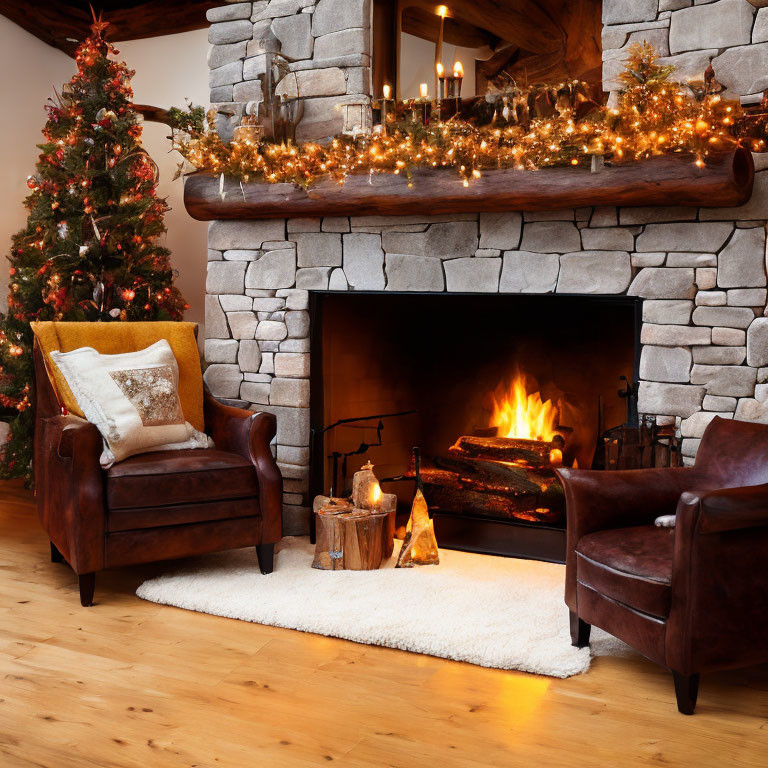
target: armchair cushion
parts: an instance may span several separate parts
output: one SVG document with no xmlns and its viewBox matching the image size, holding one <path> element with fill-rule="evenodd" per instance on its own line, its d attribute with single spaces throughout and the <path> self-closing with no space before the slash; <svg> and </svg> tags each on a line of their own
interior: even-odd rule
<svg viewBox="0 0 768 768">
<path fill-rule="evenodd" d="M 115 465 L 106 471 L 106 493 L 108 509 L 146 508 L 189 503 L 200 503 L 259 496 L 259 486 L 255 468 L 249 460 L 239 455 L 214 449 L 200 449 L 196 450 L 161 451 L 137 455 Z"/>
<path fill-rule="evenodd" d="M 582 537 L 576 548 L 577 568 L 577 581 L 604 595 L 643 613 L 662 618 L 669 614 L 670 604 L 674 541 L 675 530 L 649 525 L 599 531 Z"/>
<path fill-rule="evenodd" d="M 204 431 L 205 426 L 203 412 L 203 384 L 199 353 L 195 336 L 196 324 L 187 322 L 158 322 L 121 322 L 99 323 L 77 322 L 33 322 L 31 326 L 45 358 L 49 375 L 62 403 L 70 413 L 84 417 L 64 377 L 50 358 L 51 351 L 69 352 L 82 347 L 92 347 L 102 354 L 115 354 L 141 350 L 162 339 L 168 340 L 179 368 L 179 395 L 185 419 L 198 431 Z"/>
</svg>

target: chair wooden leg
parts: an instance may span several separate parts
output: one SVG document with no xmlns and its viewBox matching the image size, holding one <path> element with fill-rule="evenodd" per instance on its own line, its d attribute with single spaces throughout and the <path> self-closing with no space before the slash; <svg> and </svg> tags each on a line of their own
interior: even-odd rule
<svg viewBox="0 0 768 768">
<path fill-rule="evenodd" d="M 84 607 L 89 607 L 93 605 L 93 599 L 95 588 L 95 573 L 90 573 L 86 574 L 78 575 L 78 579 L 81 605 Z"/>
<path fill-rule="evenodd" d="M 700 675 L 698 674 L 686 675 L 673 671 L 673 676 L 678 709 L 680 713 L 693 716 L 697 700 Z"/>
<path fill-rule="evenodd" d="M 269 543 L 265 544 L 260 544 L 256 546 L 258 560 L 260 569 L 263 574 L 269 574 L 273 572 L 274 548 L 274 543 Z"/>
<path fill-rule="evenodd" d="M 52 563 L 65 563 L 65 559 L 53 542 L 51 540 L 50 545 L 50 555 Z"/>
<path fill-rule="evenodd" d="M 580 648 L 585 647 L 589 645 L 590 637 L 591 625 L 580 619 L 577 614 L 573 612 L 569 612 L 571 637 L 573 646 Z"/>
</svg>

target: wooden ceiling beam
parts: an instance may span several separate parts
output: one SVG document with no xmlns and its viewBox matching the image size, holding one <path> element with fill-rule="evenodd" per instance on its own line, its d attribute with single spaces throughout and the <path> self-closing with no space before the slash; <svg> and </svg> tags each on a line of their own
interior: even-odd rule
<svg viewBox="0 0 768 768">
<path fill-rule="evenodd" d="M 115 42 L 146 38 L 201 29 L 208 26 L 205 14 L 208 9 L 221 4 L 215 0 L 148 0 L 129 7 L 111 7 L 107 0 L 101 3 L 94 0 L 94 8 L 98 11 L 102 7 L 104 17 L 111 25 L 106 32 L 106 38 Z M 89 32 L 91 17 L 87 2 L 73 4 L 66 2 L 20 3 L 15 0 L 0 0 L 0 13 L 46 43 L 71 55 Z"/>
</svg>

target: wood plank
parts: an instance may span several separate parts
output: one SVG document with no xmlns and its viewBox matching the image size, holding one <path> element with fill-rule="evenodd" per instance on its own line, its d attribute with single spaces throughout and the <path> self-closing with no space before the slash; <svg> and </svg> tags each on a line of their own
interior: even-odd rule
<svg viewBox="0 0 768 768">
<path fill-rule="evenodd" d="M 595 659 L 588 673 L 565 680 L 481 668 L 457 662 L 186 611 L 139 600 L 133 591 L 144 579 L 162 572 L 168 564 L 119 569 L 99 575 L 95 608 L 80 608 L 73 576 L 66 566 L 48 563 L 48 542 L 36 519 L 32 495 L 17 482 L 0 485 L 0 764 L 4 767 L 162 768 L 240 768 L 251 763 L 289 768 L 336 764 L 351 768 L 410 767 L 415 764 L 451 768 L 497 768 L 530 764 L 542 768 L 582 768 L 587 764 L 596 766 L 695 768 L 752 768 L 763 763 L 768 741 L 768 665 L 704 676 L 696 716 L 687 718 L 677 715 L 669 673 L 637 655 Z"/>
<path fill-rule="evenodd" d="M 739 206 L 751 197 L 754 181 L 754 165 L 750 152 L 741 150 L 712 156 L 704 169 L 697 167 L 689 156 L 666 155 L 635 163 L 607 168 L 594 172 L 580 168 L 551 168 L 538 171 L 497 170 L 488 171 L 465 187 L 458 173 L 450 169 L 419 169 L 414 171 L 412 189 L 404 176 L 391 174 L 352 175 L 342 187 L 331 180 L 322 179 L 307 190 L 286 183 L 274 184 L 251 182 L 241 185 L 236 179 L 226 178 L 222 195 L 219 177 L 206 173 L 194 173 L 186 178 L 184 194 L 185 206 L 192 217 L 199 220 L 234 219 L 258 219 L 344 215 L 393 215 L 413 213 L 414 208 L 431 215 L 475 212 L 534 211 L 603 205 L 640 206 L 662 205 L 716 207 Z"/>
</svg>

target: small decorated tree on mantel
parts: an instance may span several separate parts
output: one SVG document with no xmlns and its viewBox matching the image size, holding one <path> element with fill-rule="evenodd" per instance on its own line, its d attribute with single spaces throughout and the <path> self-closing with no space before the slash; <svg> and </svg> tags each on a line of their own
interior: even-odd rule
<svg viewBox="0 0 768 768">
<path fill-rule="evenodd" d="M 107 24 L 95 16 L 90 36 L 76 51 L 77 72 L 47 108 L 48 115 L 36 174 L 27 180 L 31 193 L 24 202 L 29 211 L 26 227 L 13 238 L 7 315 L 0 314 L 0 412 L 13 413 L 8 441 L 0 449 L 0 477 L 31 476 L 33 421 L 32 412 L 33 380 L 31 320 L 79 321 L 181 320 L 187 305 L 174 283 L 168 251 L 156 242 L 165 231 L 166 201 L 156 196 L 157 168 L 141 145 L 141 129 L 132 101 L 131 70 L 113 57 L 119 52 L 102 37 Z"/>
</svg>

